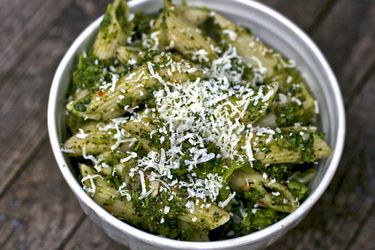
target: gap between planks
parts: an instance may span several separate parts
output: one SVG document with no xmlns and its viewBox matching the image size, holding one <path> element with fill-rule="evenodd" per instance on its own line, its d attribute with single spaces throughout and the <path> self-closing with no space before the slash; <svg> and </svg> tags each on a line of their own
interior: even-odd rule
<svg viewBox="0 0 375 250">
<path fill-rule="evenodd" d="M 98 13 L 88 10 L 86 10 L 73 0 L 74 4 L 68 5 L 61 9 L 61 13 L 46 27 L 44 33 L 48 38 L 40 39 L 40 36 L 34 39 L 32 45 L 35 49 L 30 53 L 42 54 L 39 52 L 44 50 L 41 46 L 48 46 L 51 41 L 56 38 L 56 33 L 61 33 L 61 40 L 66 44 L 57 44 L 54 52 L 60 54 L 52 54 L 53 59 L 48 60 L 49 64 L 58 62 L 63 55 L 62 48 L 64 52 L 74 38 L 74 34 L 77 33 L 77 29 L 85 24 L 83 22 L 71 31 L 75 32 L 69 36 L 63 32 L 63 28 L 69 27 L 72 23 L 62 21 L 66 16 L 77 19 L 77 10 L 83 13 L 82 20 L 88 21 L 93 19 Z M 35 69 L 31 68 L 33 64 L 24 61 L 31 61 L 30 57 L 18 56 L 17 63 L 19 66 L 13 72 L 9 72 L 9 77 L 6 82 L 3 76 L 1 82 L 5 84 L 0 85 L 0 93 L 7 93 L 14 85 L 14 78 L 12 82 L 12 77 L 17 79 L 17 81 L 27 81 L 27 74 L 39 75 L 38 83 L 41 93 L 24 91 L 23 96 L 30 95 L 29 102 L 38 103 L 43 107 L 47 106 L 49 88 L 49 84 L 43 87 L 46 80 L 52 79 L 54 69 L 51 70 L 51 67 L 40 67 Z M 8 169 L 5 180 L 0 185 L 0 194 L 3 195 L 5 187 L 11 186 L 16 176 L 22 172 L 22 165 L 29 156 L 29 152 L 34 150 L 33 147 L 38 147 L 40 139 L 32 141 L 36 143 L 29 144 L 29 141 L 20 140 L 20 144 L 28 143 L 30 147 L 25 150 L 25 147 L 16 147 L 12 144 L 15 148 L 15 152 L 23 151 L 9 163 L 10 165 L 3 166 L 3 170 Z M 40 133 L 28 137 L 27 139 L 42 137 L 47 137 L 46 121 L 45 117 L 44 108 L 39 111 L 35 110 L 29 110 L 21 105 L 14 98 L 7 96 L 2 104 L 7 103 L 10 107 L 8 108 L 15 111 L 17 107 L 21 107 L 21 112 L 26 112 L 33 111 L 40 119 L 31 119 L 31 115 L 26 115 L 25 119 L 20 119 L 24 122 L 32 122 L 40 127 Z M 14 128 L 4 124 L 5 131 L 14 131 Z M 5 117 L 9 115 L 10 112 L 5 112 Z M 26 131 L 21 131 L 21 133 L 29 133 Z M 25 51 L 19 54 L 24 55 Z M 18 72 L 16 70 L 18 69 L 23 71 Z M 59 48 L 61 52 L 56 52 Z M 18 114 L 21 118 L 23 114 Z M 104 4 L 104 2 L 96 5 Z M 45 79 L 41 79 L 45 75 Z M 22 83 L 18 85 L 26 85 Z M 93 1 L 90 6 L 93 6 Z M 65 13 L 70 13 L 70 16 Z M 4 139 L 10 139 L 6 137 Z"/>
<path fill-rule="evenodd" d="M 26 53 L 33 47 L 44 34 L 43 30 L 48 30 L 48 28 L 53 26 L 59 18 L 63 15 L 65 11 L 69 6 L 73 0 L 65 0 L 63 1 L 58 1 L 58 5 L 53 1 L 46 1 L 38 8 L 24 28 L 21 32 L 15 35 L 15 36 L 5 48 L 2 52 L 2 56 L 0 59 L 0 63 L 4 66 L 6 71 L 2 75 L 0 83 L 5 82 L 5 79 L 8 79 L 12 74 L 12 68 L 16 67 L 23 58 L 24 57 L 17 53 L 19 55 L 18 57 L 10 56 L 14 49 L 14 44 L 19 44 L 22 49 Z M 36 30 L 33 26 L 37 26 Z M 28 36 L 26 40 L 24 36 Z M 33 33 L 33 36 L 28 34 Z M 46 12 L 49 15 L 45 15 Z"/>
<path fill-rule="evenodd" d="M 354 234 L 353 236 L 348 243 L 344 250 L 348 250 L 352 248 L 352 247 L 356 242 L 360 235 L 360 230 L 357 229 Z M 374 212 L 375 208 L 375 201 L 374 201 L 367 212 L 365 216 L 364 216 L 359 224 L 360 226 L 365 225 L 366 221 L 371 215 Z"/>
<path fill-rule="evenodd" d="M 5 195 L 7 191 L 13 184 L 18 177 L 22 174 L 30 160 L 32 160 L 35 155 L 42 147 L 44 143 L 48 143 L 48 139 L 47 132 L 42 131 L 44 132 L 41 136 L 41 140 L 30 150 L 28 155 L 22 159 L 21 164 L 20 162 L 19 167 L 14 173 L 7 183 L 4 185 L 2 190 L 0 190 L 0 201 L 4 195 Z"/>
<path fill-rule="evenodd" d="M 83 213 L 79 219 L 71 230 L 72 231 L 68 232 L 67 236 L 63 238 L 60 244 L 56 249 L 58 250 L 62 250 L 69 242 L 72 237 L 78 230 L 86 219 L 87 219 L 87 215 Z"/>
<path fill-rule="evenodd" d="M 348 110 L 349 106 L 353 101 L 360 93 L 362 90 L 362 89 L 366 87 L 366 83 L 369 84 L 371 83 L 367 83 L 367 82 L 375 71 L 375 58 L 365 72 L 363 76 L 360 81 L 360 83 L 356 85 L 352 92 L 349 96 L 345 102 L 345 109 Z M 363 83 L 365 84 L 360 84 Z"/>
<path fill-rule="evenodd" d="M 320 25 L 328 15 L 333 8 L 335 4 L 338 0 L 327 0 L 324 5 L 322 9 L 310 26 L 307 30 L 307 33 L 310 34 L 314 33 L 318 28 Z"/>
</svg>

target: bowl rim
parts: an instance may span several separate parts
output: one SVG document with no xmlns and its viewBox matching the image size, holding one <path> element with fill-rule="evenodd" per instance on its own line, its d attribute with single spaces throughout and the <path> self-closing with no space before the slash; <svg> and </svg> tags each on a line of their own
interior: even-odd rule
<svg viewBox="0 0 375 250">
<path fill-rule="evenodd" d="M 246 244 L 259 242 L 273 235 L 277 232 L 298 222 L 304 214 L 308 212 L 321 196 L 328 186 L 331 181 L 338 166 L 343 151 L 345 136 L 345 114 L 342 96 L 337 80 L 330 66 L 320 50 L 306 33 L 290 20 L 275 10 L 261 3 L 250 0 L 232 0 L 250 6 L 258 11 L 264 12 L 271 16 L 287 27 L 307 45 L 315 55 L 327 74 L 334 96 L 332 97 L 335 101 L 338 111 L 338 126 L 337 137 L 334 142 L 336 147 L 332 154 L 330 163 L 325 174 L 316 188 L 302 204 L 293 212 L 281 220 L 262 230 L 243 236 L 226 240 L 206 242 L 195 242 L 175 240 L 158 236 L 138 229 L 116 218 L 95 202 L 82 188 L 68 166 L 61 151 L 58 133 L 56 127 L 56 110 L 58 103 L 57 99 L 59 86 L 65 70 L 70 60 L 76 56 L 76 51 L 85 40 L 99 27 L 102 16 L 93 21 L 75 40 L 66 53 L 60 63 L 56 71 L 52 84 L 49 97 L 47 114 L 48 120 L 48 131 L 52 150 L 61 172 L 65 180 L 80 202 L 82 202 L 113 227 L 123 233 L 127 234 L 136 239 L 151 244 L 156 244 L 160 247 L 172 247 L 176 249 L 218 249 L 231 248 L 235 246 L 241 246 Z M 128 2 L 130 8 L 150 0 L 133 0 Z"/>
</svg>

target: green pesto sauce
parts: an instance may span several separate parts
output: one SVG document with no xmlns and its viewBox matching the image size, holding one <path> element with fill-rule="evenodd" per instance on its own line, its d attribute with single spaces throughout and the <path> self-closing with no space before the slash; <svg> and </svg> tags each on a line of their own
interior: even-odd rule
<svg viewBox="0 0 375 250">
<path fill-rule="evenodd" d="M 135 159 L 127 161 L 123 168 L 117 171 L 116 166 L 123 164 L 120 160 L 126 158 L 130 152 L 136 152 L 140 158 L 148 155 L 149 148 L 157 150 L 170 147 L 171 134 L 156 132 L 150 140 L 150 131 L 140 130 L 133 135 L 138 139 L 148 141 L 147 147 L 139 141 L 128 150 L 100 153 L 101 162 L 109 166 L 104 180 L 117 191 L 124 182 L 131 196 L 131 204 L 139 221 L 135 226 L 152 233 L 166 237 L 183 240 L 205 239 L 216 240 L 232 238 L 248 234 L 262 229 L 284 218 L 287 213 L 263 207 L 260 200 L 274 191 L 265 186 L 264 179 L 260 183 L 263 189 L 257 189 L 253 186 L 236 191 L 235 202 L 230 202 L 223 210 L 231 213 L 231 218 L 229 222 L 209 232 L 201 223 L 189 224 L 176 219 L 188 212 L 185 205 L 190 196 L 186 189 L 175 190 L 179 195 L 174 199 L 170 200 L 170 192 L 159 191 L 157 195 L 150 195 L 141 199 L 141 185 L 139 176 L 130 177 L 129 170 L 137 164 Z M 143 37 L 150 35 L 155 29 L 151 23 L 157 20 L 138 11 L 131 22 L 126 17 L 127 8 L 120 7 L 115 10 L 115 17 L 124 33 L 128 32 L 127 27 L 132 27 L 130 36 L 131 44 L 122 44 L 134 49 L 132 56 L 137 59 L 135 64 L 126 63 L 127 56 L 122 63 L 114 58 L 107 60 L 100 60 L 94 56 L 92 51 L 78 56 L 78 62 L 73 74 L 71 96 L 82 90 L 97 94 L 103 82 L 111 82 L 113 72 L 121 77 L 152 61 L 154 71 L 162 69 L 169 60 L 160 49 L 145 49 L 141 46 Z M 271 143 L 267 143 L 261 137 L 256 147 L 266 154 L 272 153 L 272 144 L 299 153 L 303 162 L 312 164 L 291 164 L 285 163 L 266 165 L 258 161 L 251 162 L 252 171 L 267 176 L 269 181 L 273 179 L 281 184 L 301 203 L 311 191 L 307 183 L 295 177 L 296 172 L 306 173 L 316 161 L 313 149 L 314 136 L 324 137 L 324 133 L 305 131 L 291 131 L 287 128 L 280 133 L 276 133 Z M 307 109 L 293 102 L 282 105 L 275 103 L 268 103 L 258 100 L 258 105 L 249 104 L 243 124 L 253 124 L 265 115 L 271 113 L 276 116 L 276 127 L 290 127 L 297 123 L 304 125 L 313 124 L 314 110 Z M 236 170 L 251 167 L 249 161 L 240 161 L 237 156 L 230 160 L 217 157 L 196 167 L 194 173 L 198 179 L 204 180 L 208 174 L 216 174 L 224 179 L 216 201 L 224 201 L 234 193 L 229 184 L 229 179 Z M 255 92 L 264 85 L 275 81 L 280 83 L 279 93 L 288 94 L 299 99 L 302 103 L 306 101 L 300 85 L 305 83 L 300 73 L 295 69 L 284 68 L 277 64 L 275 76 L 254 83 L 253 88 Z M 152 94 L 163 86 L 153 78 L 144 81 L 143 97 L 139 98 L 135 93 L 122 93 L 127 97 L 116 101 L 117 105 L 114 109 L 123 110 L 127 106 L 134 107 L 139 105 L 139 110 L 156 108 L 156 102 Z M 210 15 L 199 27 L 205 39 L 212 38 L 218 45 L 217 55 L 221 56 L 229 49 L 228 37 Z M 190 182 L 191 173 L 184 162 L 191 159 L 188 151 L 195 146 L 186 141 L 182 146 L 181 168 L 171 170 L 171 175 L 181 182 Z M 239 59 L 233 58 L 226 70 L 242 76 L 241 80 L 245 82 L 253 79 L 253 70 Z M 113 6 L 110 4 L 101 24 L 105 39 L 112 39 L 113 31 L 109 32 L 113 17 L 111 13 Z M 95 95 L 87 95 L 74 103 L 74 109 L 79 112 L 86 112 L 88 106 L 94 102 Z M 116 141 L 112 136 L 117 132 L 113 129 L 110 134 L 105 133 L 91 140 L 91 144 L 102 145 L 109 142 L 113 145 Z M 115 200 L 125 201 L 125 197 L 117 196 L 107 198 L 103 204 L 109 211 Z M 167 31 L 166 20 L 169 14 L 167 10 L 161 10 L 161 31 Z M 219 155 L 222 151 L 213 143 L 206 142 L 207 152 Z M 171 48 L 172 59 L 177 62 L 187 58 Z M 273 197 L 273 205 L 283 205 L 285 198 L 281 195 Z M 237 32 L 252 33 L 248 28 L 238 28 Z M 86 158 L 77 157 L 78 162 L 92 163 Z M 160 127 L 157 119 L 151 122 L 154 127 Z M 215 212 L 214 220 L 219 221 L 221 215 Z M 230 96 L 229 101 L 236 101 L 237 96 Z M 149 188 L 150 182 L 146 175 L 145 182 Z M 287 83 L 288 76 L 293 78 L 292 83 Z M 187 77 L 193 80 L 197 77 L 192 74 Z M 210 66 L 202 63 L 198 67 Z M 165 207 L 169 207 L 169 212 L 165 213 Z M 269 91 L 264 88 L 264 96 Z M 165 136 L 164 143 L 159 141 Z M 115 72 L 111 71 L 110 67 L 115 68 Z M 83 147 L 77 143 L 76 147 Z M 98 122 L 107 122 L 100 119 Z"/>
<path fill-rule="evenodd" d="M 99 88 L 100 84 L 104 81 L 111 82 L 111 76 L 109 68 L 112 66 L 118 70 L 120 74 L 125 74 L 128 70 L 119 64 L 116 59 L 101 60 L 94 56 L 94 55 L 91 49 L 88 53 L 81 53 L 78 57 L 78 62 L 72 76 L 72 85 L 74 88 L 74 90 L 79 89 L 84 89 L 95 90 Z"/>
<path fill-rule="evenodd" d="M 282 133 L 276 133 L 274 139 L 275 137 L 275 142 L 279 147 L 291 150 L 299 153 L 301 156 L 303 162 L 316 162 L 316 158 L 314 154 L 313 148 L 314 138 L 314 134 L 315 133 L 303 130 L 299 131 L 291 131 L 288 129 L 282 131 Z M 259 143 L 260 147 L 263 152 L 267 153 L 271 152 L 270 146 L 262 142 L 263 143 Z"/>
<path fill-rule="evenodd" d="M 311 118 L 314 111 L 307 110 L 301 105 L 297 105 L 297 103 L 290 103 L 290 104 L 283 106 L 279 106 L 274 109 L 277 118 L 277 122 L 278 126 L 283 127 L 291 126 L 296 123 L 300 123 L 306 125 L 312 124 L 311 123 Z"/>
<path fill-rule="evenodd" d="M 151 28 L 150 23 L 153 18 L 151 16 L 147 15 L 146 15 L 141 11 L 137 11 L 139 12 L 136 12 L 133 20 L 134 26 L 133 34 L 132 36 L 132 40 L 142 39 L 142 35 L 145 34 L 150 34 L 151 32 Z"/>
<path fill-rule="evenodd" d="M 239 204 L 235 205 L 232 204 L 231 210 L 232 214 L 232 218 L 229 222 L 222 226 L 210 232 L 210 239 L 215 240 L 222 240 L 229 239 L 245 235 L 265 228 L 271 225 L 285 217 L 287 213 L 278 212 L 272 209 L 262 208 L 252 208 L 255 203 L 253 200 L 247 200 L 248 197 L 244 197 L 244 194 L 239 194 L 237 199 L 242 201 L 243 209 Z M 244 218 L 244 213 L 246 213 Z"/>
<path fill-rule="evenodd" d="M 208 17 L 200 26 L 200 28 L 203 32 L 204 35 L 211 37 L 214 41 L 219 42 L 221 41 L 222 31 L 221 27 L 216 23 L 214 18 L 212 17 Z"/>
<path fill-rule="evenodd" d="M 90 97 L 87 97 L 83 99 L 76 103 L 75 102 L 74 109 L 77 111 L 81 112 L 85 112 L 87 109 L 87 104 L 88 106 L 91 102 L 91 101 Z"/>
<path fill-rule="evenodd" d="M 267 166 L 263 164 L 259 161 L 255 161 L 253 165 L 255 170 L 256 170 L 261 173 L 266 173 L 271 179 L 275 179 L 277 181 L 281 181 L 281 182 L 285 181 L 291 176 L 294 171 L 293 166 L 296 164 L 286 164 L 288 163 L 280 164 L 274 164 L 270 166 Z"/>
<path fill-rule="evenodd" d="M 160 192 L 156 197 L 150 196 L 146 197 L 143 199 L 139 199 L 140 195 L 140 191 L 134 191 L 132 194 L 132 200 L 134 209 L 136 212 L 136 216 L 140 217 L 141 224 L 137 225 L 147 230 L 150 232 L 167 237 L 176 238 L 184 238 L 186 233 L 179 231 L 178 228 L 177 221 L 173 218 L 176 218 L 186 212 L 182 203 L 183 202 L 169 201 L 168 202 L 169 194 L 165 192 Z M 167 205 L 170 209 L 167 214 L 164 213 L 164 209 Z"/>
</svg>

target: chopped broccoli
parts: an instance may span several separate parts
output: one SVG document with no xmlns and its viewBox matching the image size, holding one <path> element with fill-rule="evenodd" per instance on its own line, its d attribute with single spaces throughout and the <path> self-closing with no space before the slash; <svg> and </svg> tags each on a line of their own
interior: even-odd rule
<svg viewBox="0 0 375 250">
<path fill-rule="evenodd" d="M 78 63 L 75 70 L 74 69 L 72 80 L 74 85 L 78 86 L 82 89 L 90 88 L 96 85 L 98 85 L 99 80 L 103 73 L 102 66 L 99 64 L 100 60 L 95 57 L 92 53 L 88 53 L 87 55 L 85 53 L 78 55 Z"/>
<path fill-rule="evenodd" d="M 73 73 L 72 79 L 74 90 L 78 88 L 79 89 L 97 89 L 103 81 L 111 82 L 111 76 L 109 73 L 109 69 L 112 65 L 112 67 L 116 68 L 116 71 L 121 71 L 117 73 L 123 73 L 123 69 L 119 67 L 118 63 L 115 59 L 103 60 L 98 59 L 91 50 L 87 53 L 83 53 L 78 56 L 78 62 L 76 67 Z"/>
<path fill-rule="evenodd" d="M 82 90 L 88 90 L 93 91 L 98 90 L 101 85 L 112 82 L 112 78 L 114 73 L 120 77 L 127 73 L 128 71 L 132 69 L 132 65 L 128 65 L 122 64 L 115 58 L 108 59 L 102 60 L 96 57 L 92 49 L 87 52 L 88 53 L 84 52 L 78 55 L 77 60 L 78 60 L 77 65 L 72 75 L 72 84 L 70 89 L 70 93 L 73 97 Z"/>
<path fill-rule="evenodd" d="M 288 184 L 288 188 L 293 195 L 299 200 L 301 200 L 305 199 L 308 195 L 310 191 L 310 189 L 304 184 L 296 180 L 291 180 Z"/>
<path fill-rule="evenodd" d="M 204 35 L 206 35 L 210 37 L 214 40 L 218 42 L 221 41 L 221 36 L 222 30 L 220 26 L 216 23 L 215 24 L 215 19 L 212 17 L 208 17 L 200 26 L 200 27 L 202 30 Z"/>
<path fill-rule="evenodd" d="M 251 221 L 251 226 L 254 231 L 263 229 L 279 220 L 279 218 L 278 214 L 275 210 L 262 208 L 263 209 L 256 209 L 253 214 L 252 212 Z"/>
<path fill-rule="evenodd" d="M 255 189 L 250 189 L 249 191 L 245 192 L 244 193 L 244 198 L 254 203 L 258 200 L 264 197 L 265 195 L 265 193 L 263 193 Z"/>
<path fill-rule="evenodd" d="M 132 39 L 142 39 L 142 34 L 149 34 L 151 31 L 151 27 L 150 23 L 153 17 L 145 15 L 142 11 L 138 11 L 140 12 L 136 12 L 133 21 L 134 25 L 134 32 L 132 36 Z"/>
<path fill-rule="evenodd" d="M 276 181 L 286 181 L 293 171 L 293 164 L 275 164 L 267 166 L 257 161 L 254 165 L 254 169 L 261 173 L 265 173 L 272 179 L 276 179 Z"/>
</svg>

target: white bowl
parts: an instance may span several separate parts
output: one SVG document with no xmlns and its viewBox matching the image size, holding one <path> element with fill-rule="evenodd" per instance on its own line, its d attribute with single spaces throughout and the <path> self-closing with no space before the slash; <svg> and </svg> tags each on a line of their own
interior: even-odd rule
<svg viewBox="0 0 375 250">
<path fill-rule="evenodd" d="M 102 17 L 96 20 L 79 35 L 63 58 L 56 72 L 51 88 L 48 107 L 48 127 L 51 145 L 60 170 L 69 186 L 73 191 L 85 213 L 113 239 L 133 249 L 255 249 L 267 247 L 293 227 L 303 218 L 324 192 L 331 180 L 336 170 L 343 150 L 345 131 L 345 116 L 342 98 L 337 81 L 328 63 L 318 48 L 306 34 L 294 24 L 279 13 L 260 3 L 247 0 L 188 0 L 189 5 L 205 6 L 222 13 L 245 26 L 250 27 L 255 34 L 288 57 L 294 60 L 306 79 L 320 106 L 320 127 L 326 134 L 326 139 L 332 149 L 332 155 L 327 159 L 320 162 L 318 173 L 312 185 L 312 191 L 310 195 L 298 209 L 280 221 L 260 231 L 244 236 L 228 240 L 208 242 L 190 242 L 168 239 L 147 233 L 119 220 L 107 212 L 97 204 L 85 193 L 71 168 L 69 159 L 61 152 L 60 147 L 66 138 L 66 128 L 64 120 L 64 104 L 76 55 L 91 46 L 99 27 Z M 162 0 L 135 0 L 129 2 L 129 6 L 132 11 L 142 10 L 146 13 L 154 13 L 162 7 Z"/>
</svg>

